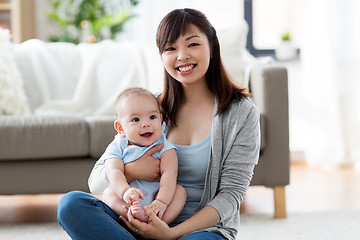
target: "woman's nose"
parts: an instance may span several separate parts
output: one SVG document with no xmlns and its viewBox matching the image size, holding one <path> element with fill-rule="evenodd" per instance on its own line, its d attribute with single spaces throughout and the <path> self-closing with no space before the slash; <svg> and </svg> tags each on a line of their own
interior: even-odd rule
<svg viewBox="0 0 360 240">
<path fill-rule="evenodd" d="M 177 59 L 179 61 L 184 61 L 190 58 L 190 56 L 188 52 L 184 50 L 180 51 L 179 51 Z"/>
</svg>

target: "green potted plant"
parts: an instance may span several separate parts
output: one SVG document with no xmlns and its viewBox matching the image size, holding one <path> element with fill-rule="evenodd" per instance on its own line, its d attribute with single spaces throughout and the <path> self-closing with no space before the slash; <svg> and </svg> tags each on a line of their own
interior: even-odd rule
<svg viewBox="0 0 360 240">
<path fill-rule="evenodd" d="M 107 6 L 110 1 L 94 0 L 48 0 L 53 9 L 45 15 L 60 27 L 60 32 L 58 35 L 50 37 L 49 41 L 58 41 L 71 42 L 76 44 L 84 41 L 91 42 L 98 42 L 107 39 L 114 39 L 116 35 L 122 31 L 125 23 L 135 15 L 130 11 L 140 2 L 136 0 L 119 0 L 118 3 L 121 9 L 115 12 L 111 7 Z"/>
<path fill-rule="evenodd" d="M 284 32 L 281 36 L 282 41 L 285 42 L 283 41 L 287 42 L 285 41 L 291 41 L 291 37 L 290 32 Z"/>
<path fill-rule="evenodd" d="M 277 59 L 281 61 L 290 60 L 295 58 L 296 56 L 296 49 L 293 45 L 292 42 L 292 38 L 290 32 L 289 33 L 288 31 L 281 34 L 281 42 L 277 48 L 275 50 L 275 54 Z"/>
</svg>

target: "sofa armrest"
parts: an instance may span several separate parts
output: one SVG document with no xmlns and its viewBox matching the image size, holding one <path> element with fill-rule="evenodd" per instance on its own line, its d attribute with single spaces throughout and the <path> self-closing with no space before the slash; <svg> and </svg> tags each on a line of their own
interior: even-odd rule
<svg viewBox="0 0 360 240">
<path fill-rule="evenodd" d="M 262 122 L 262 140 L 266 142 L 261 154 L 259 164 L 255 169 L 254 180 L 255 185 L 261 184 L 270 186 L 279 185 L 287 185 L 289 182 L 289 128 L 288 105 L 288 82 L 287 71 L 284 66 L 276 64 L 264 64 L 253 69 L 251 73 L 250 84 L 250 89 L 255 103 L 264 119 Z M 262 172 L 259 174 L 255 173 Z"/>
</svg>

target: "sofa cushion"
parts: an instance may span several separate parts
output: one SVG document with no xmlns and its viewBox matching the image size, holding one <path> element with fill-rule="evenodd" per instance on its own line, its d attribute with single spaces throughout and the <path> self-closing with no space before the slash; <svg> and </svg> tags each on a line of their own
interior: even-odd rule
<svg viewBox="0 0 360 240">
<path fill-rule="evenodd" d="M 18 160 L 0 161 L 1 165 L 0 170 L 0 179 L 6 184 L 0 184 L 0 195 L 17 194 L 26 194 L 65 193 L 74 190 L 89 191 L 87 180 L 96 160 L 87 157 L 81 158 L 73 158 L 51 159 L 31 160 L 33 161 L 23 160 Z"/>
<path fill-rule="evenodd" d="M 57 158 L 76 157 L 89 156 L 89 133 L 87 123 L 83 118 L 63 116 L 0 116 L 0 160 L 25 159 Z"/>
<path fill-rule="evenodd" d="M 90 137 L 90 156 L 93 158 L 98 159 L 104 152 L 109 143 L 113 140 L 115 135 L 117 134 L 115 129 L 114 128 L 114 124 L 115 116 L 90 116 L 92 117 L 87 117 L 86 120 L 88 122 Z"/>
</svg>

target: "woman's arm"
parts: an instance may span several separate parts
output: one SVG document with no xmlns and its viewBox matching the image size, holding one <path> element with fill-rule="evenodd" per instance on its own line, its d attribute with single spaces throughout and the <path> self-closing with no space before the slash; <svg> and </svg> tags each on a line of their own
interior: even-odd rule
<svg viewBox="0 0 360 240">
<path fill-rule="evenodd" d="M 152 156 L 155 153 L 161 151 L 164 145 L 162 144 L 158 144 L 151 148 L 138 159 L 137 160 L 132 162 L 125 165 L 125 171 L 124 171 L 127 181 L 130 182 L 135 179 L 139 179 L 152 182 L 155 181 L 159 181 L 161 176 L 160 169 L 160 160 Z"/>
<path fill-rule="evenodd" d="M 205 206 L 204 208 L 197 213 L 192 217 L 180 224 L 170 229 L 169 236 L 172 237 L 168 239 L 177 239 L 187 234 L 195 231 L 204 229 L 215 225 L 220 221 L 220 217 L 216 209 L 210 206 Z"/>
</svg>

